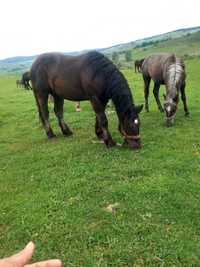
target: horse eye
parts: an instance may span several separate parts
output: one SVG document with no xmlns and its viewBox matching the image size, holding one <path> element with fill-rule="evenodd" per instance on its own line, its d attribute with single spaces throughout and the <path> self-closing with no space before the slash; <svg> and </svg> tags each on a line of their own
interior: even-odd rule
<svg viewBox="0 0 200 267">
<path fill-rule="evenodd" d="M 140 123 L 139 122 L 138 119 L 135 119 L 134 122 L 136 124 Z"/>
<path fill-rule="evenodd" d="M 173 99 L 173 100 L 175 103 L 178 99 L 178 95 L 176 95 Z"/>
</svg>

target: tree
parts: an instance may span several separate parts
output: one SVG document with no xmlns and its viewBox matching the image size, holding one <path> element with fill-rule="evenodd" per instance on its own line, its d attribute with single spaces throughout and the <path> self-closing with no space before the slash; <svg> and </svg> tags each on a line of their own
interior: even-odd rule
<svg viewBox="0 0 200 267">
<path fill-rule="evenodd" d="M 119 61 L 119 54 L 117 52 L 113 52 L 112 55 L 112 60 L 114 63 L 118 63 Z"/>
<path fill-rule="evenodd" d="M 127 50 L 125 53 L 125 58 L 127 62 L 130 62 L 132 59 L 132 54 L 131 50 Z"/>
</svg>

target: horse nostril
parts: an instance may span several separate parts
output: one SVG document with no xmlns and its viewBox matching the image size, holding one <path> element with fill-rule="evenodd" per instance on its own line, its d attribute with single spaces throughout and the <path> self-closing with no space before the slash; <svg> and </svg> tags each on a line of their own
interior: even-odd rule
<svg viewBox="0 0 200 267">
<path fill-rule="evenodd" d="M 136 142 L 135 140 L 131 145 L 131 148 L 134 149 L 140 149 L 141 147 L 141 142 L 139 138 Z"/>
</svg>

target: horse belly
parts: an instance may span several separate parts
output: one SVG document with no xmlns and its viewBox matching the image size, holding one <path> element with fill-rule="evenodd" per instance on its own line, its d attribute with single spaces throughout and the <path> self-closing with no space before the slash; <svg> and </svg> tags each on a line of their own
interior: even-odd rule
<svg viewBox="0 0 200 267">
<path fill-rule="evenodd" d="M 159 67 L 158 69 L 154 70 L 156 69 L 152 70 L 149 71 L 150 76 L 154 82 L 159 82 L 161 85 L 163 82 L 163 74 L 161 69 Z"/>
<path fill-rule="evenodd" d="M 65 80 L 60 80 L 55 82 L 54 90 L 56 94 L 64 98 L 65 99 L 69 100 L 76 101 L 88 100 L 88 98 L 84 93 L 82 89 L 80 84 L 76 82 L 75 84 L 73 81 L 69 82 L 71 81 L 66 82 Z"/>
</svg>

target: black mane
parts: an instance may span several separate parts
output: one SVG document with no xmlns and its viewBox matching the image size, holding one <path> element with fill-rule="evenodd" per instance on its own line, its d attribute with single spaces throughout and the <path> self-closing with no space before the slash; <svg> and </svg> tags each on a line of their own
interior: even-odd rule
<svg viewBox="0 0 200 267">
<path fill-rule="evenodd" d="M 108 99 L 112 99 L 118 114 L 124 114 L 133 104 L 133 100 L 131 92 L 128 84 L 124 76 L 110 60 L 102 54 L 98 52 L 94 51 L 88 53 L 87 64 L 92 70 L 93 76 L 93 80 L 97 75 L 101 75 L 103 76 L 105 81 L 104 85 L 105 93 L 104 97 Z"/>
</svg>

